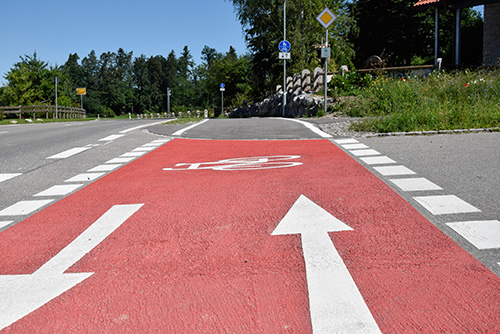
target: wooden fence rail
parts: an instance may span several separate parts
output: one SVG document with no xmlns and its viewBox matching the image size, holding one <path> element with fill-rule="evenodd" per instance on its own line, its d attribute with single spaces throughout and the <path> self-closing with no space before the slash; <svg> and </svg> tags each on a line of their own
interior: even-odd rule
<svg viewBox="0 0 500 334">
<path fill-rule="evenodd" d="M 37 114 L 45 114 L 45 118 L 48 119 L 50 114 L 53 119 L 59 118 L 60 119 L 81 119 L 86 118 L 86 113 L 85 109 L 70 107 L 57 106 L 57 114 L 56 111 L 56 107 L 52 105 L 34 105 L 32 106 L 8 106 L 0 107 L 0 115 L 7 114 L 18 114 L 21 120 L 24 114 L 32 116 L 34 121 L 37 117 Z"/>
</svg>

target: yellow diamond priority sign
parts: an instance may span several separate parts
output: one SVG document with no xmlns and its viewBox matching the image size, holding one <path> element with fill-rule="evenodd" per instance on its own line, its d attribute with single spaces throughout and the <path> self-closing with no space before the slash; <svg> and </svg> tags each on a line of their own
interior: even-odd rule
<svg viewBox="0 0 500 334">
<path fill-rule="evenodd" d="M 317 20 L 325 29 L 329 29 L 328 28 L 337 18 L 333 12 L 327 7 L 317 16 Z"/>
</svg>

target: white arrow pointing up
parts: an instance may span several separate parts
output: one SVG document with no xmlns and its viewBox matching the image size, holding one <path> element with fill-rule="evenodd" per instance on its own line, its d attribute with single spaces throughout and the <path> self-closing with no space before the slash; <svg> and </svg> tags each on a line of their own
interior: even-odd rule
<svg viewBox="0 0 500 334">
<path fill-rule="evenodd" d="M 115 205 L 72 242 L 35 272 L 29 275 L 10 275 L 0 276 L 0 330 L 6 327 L 42 306 L 92 275 L 94 273 L 80 273 L 64 274 L 65 271 L 89 252 L 115 230 L 144 204 L 134 204 L 132 205 Z"/>
<path fill-rule="evenodd" d="M 374 319 L 342 259 L 335 248 L 327 232 L 335 232 L 353 230 L 351 228 L 333 216 L 303 195 L 301 195 L 271 235 L 301 234 L 302 245 L 306 268 L 306 275 L 308 287 L 312 328 L 314 334 L 351 333 L 365 334 L 370 333 L 381 333 Z"/>
</svg>

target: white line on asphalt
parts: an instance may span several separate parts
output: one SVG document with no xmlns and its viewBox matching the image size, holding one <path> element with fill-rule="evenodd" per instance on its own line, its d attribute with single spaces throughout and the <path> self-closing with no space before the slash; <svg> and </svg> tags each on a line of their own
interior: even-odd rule
<svg viewBox="0 0 500 334">
<path fill-rule="evenodd" d="M 0 182 L 2 182 L 13 178 L 19 176 L 23 174 L 21 173 L 4 173 L 0 174 Z"/>
<path fill-rule="evenodd" d="M 348 150 L 361 149 L 368 149 L 369 147 L 367 145 L 359 143 L 355 144 L 346 144 L 342 145 L 342 147 Z"/>
<path fill-rule="evenodd" d="M 124 134 L 114 134 L 116 135 L 111 135 L 104 138 L 97 140 L 100 141 L 112 141 L 116 139 L 120 138 L 124 136 Z"/>
<path fill-rule="evenodd" d="M 123 165 L 121 164 L 109 164 L 105 165 L 99 165 L 93 168 L 88 170 L 88 172 L 104 172 L 111 171 Z"/>
<path fill-rule="evenodd" d="M 138 157 L 143 155 L 147 152 L 143 151 L 136 151 L 134 152 L 128 152 L 121 155 L 119 156 L 122 157 Z"/>
<path fill-rule="evenodd" d="M 5 227 L 12 223 L 14 221 L 0 221 L 0 229 Z"/>
<path fill-rule="evenodd" d="M 91 147 L 76 147 L 54 155 L 48 157 L 45 159 L 62 159 L 67 158 L 69 157 L 85 151 L 89 149 L 91 149 Z"/>
<path fill-rule="evenodd" d="M 312 124 L 308 122 L 302 121 L 297 119 L 283 118 L 285 120 L 296 122 L 301 124 L 308 128 L 310 130 L 317 134 L 323 138 L 329 138 L 333 137 L 331 135 L 324 132 Z"/>
<path fill-rule="evenodd" d="M 500 248 L 500 221 L 496 220 L 489 220 L 487 221 L 467 221 L 463 222 L 445 223 L 450 227 L 467 240 L 479 249 L 487 249 Z"/>
<path fill-rule="evenodd" d="M 375 156 L 373 157 L 361 157 L 360 160 L 369 165 L 388 164 L 392 164 L 397 162 L 393 160 L 386 156 Z"/>
<path fill-rule="evenodd" d="M 105 162 L 107 163 L 105 164 L 117 164 L 117 163 L 121 164 L 129 162 L 135 159 L 133 158 L 135 157 L 128 157 L 124 158 L 115 158 Z"/>
<path fill-rule="evenodd" d="M 403 178 L 399 179 L 390 179 L 394 184 L 404 191 L 420 191 L 439 190 L 443 190 L 443 188 L 428 180 L 424 178 Z"/>
<path fill-rule="evenodd" d="M 83 174 L 79 174 L 65 181 L 66 182 L 81 182 L 92 181 L 96 179 L 105 174 L 106 173 L 81 173 Z"/>
<path fill-rule="evenodd" d="M 45 200 L 35 200 L 21 201 L 14 204 L 0 211 L 0 216 L 16 216 L 25 215 L 29 214 L 50 203 L 54 200 L 52 199 Z"/>
<path fill-rule="evenodd" d="M 376 171 L 385 176 L 407 175 L 412 175 L 416 174 L 415 172 L 404 166 L 399 165 L 397 166 L 389 166 L 373 167 Z"/>
<path fill-rule="evenodd" d="M 435 215 L 465 213 L 481 212 L 482 211 L 466 202 L 454 195 L 441 195 L 439 196 L 424 196 L 414 197 L 414 199 L 430 212 Z"/>
<path fill-rule="evenodd" d="M 206 119 L 204 120 L 199 122 L 191 125 L 187 127 L 177 131 L 174 134 L 173 132 L 173 136 L 180 136 L 185 132 L 191 129 L 204 123 L 208 121 L 208 119 Z"/>
<path fill-rule="evenodd" d="M 136 148 L 132 150 L 132 152 L 145 151 L 150 151 L 155 149 L 156 148 L 158 147 L 154 146 L 150 146 L 146 147 L 143 146 Z"/>
<path fill-rule="evenodd" d="M 149 124 L 138 126 L 124 130 L 123 130 L 118 133 L 122 134 L 125 134 L 132 131 L 146 127 L 163 124 L 168 122 L 173 121 L 173 119 L 171 120 L 162 120 L 164 121 Z"/>
<path fill-rule="evenodd" d="M 83 186 L 83 184 L 69 184 L 67 185 L 56 185 L 49 188 L 35 195 L 33 196 L 35 197 L 50 196 L 61 196 L 66 195 Z"/>
<path fill-rule="evenodd" d="M 351 138 L 347 139 L 342 139 L 334 140 L 336 143 L 341 145 L 342 144 L 350 144 L 359 143 L 359 141 L 355 139 Z"/>
<path fill-rule="evenodd" d="M 363 156 L 368 156 L 379 155 L 381 154 L 377 151 L 373 149 L 365 149 L 363 150 L 356 150 L 350 151 L 354 156 L 358 157 Z"/>
</svg>

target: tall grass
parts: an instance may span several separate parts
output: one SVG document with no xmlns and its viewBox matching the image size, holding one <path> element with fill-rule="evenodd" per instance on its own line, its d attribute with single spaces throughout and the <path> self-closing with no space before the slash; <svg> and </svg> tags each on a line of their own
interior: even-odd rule
<svg viewBox="0 0 500 334">
<path fill-rule="evenodd" d="M 349 116 L 365 117 L 365 119 L 353 125 L 353 129 L 361 131 L 383 132 L 416 131 L 500 127 L 500 71 L 480 71 L 470 71 L 446 73 L 435 73 L 426 78 L 408 77 L 395 79 L 382 76 L 372 79 L 371 83 L 358 90 L 356 102 L 349 105 L 345 111 Z"/>
</svg>

